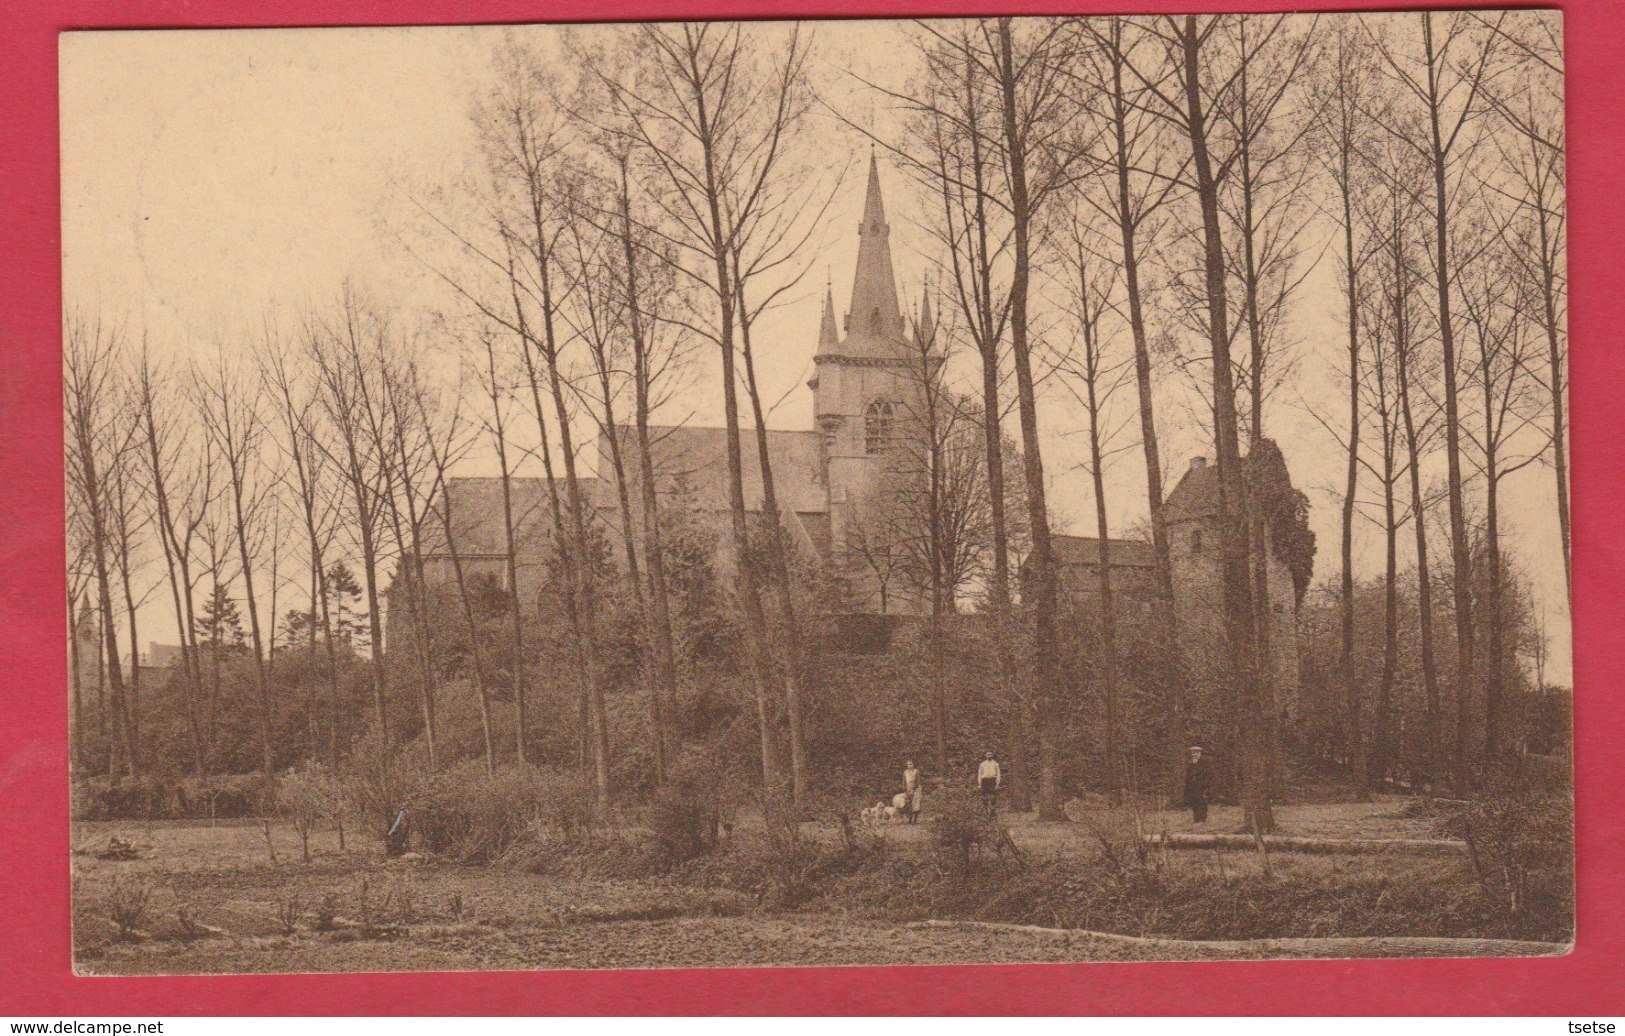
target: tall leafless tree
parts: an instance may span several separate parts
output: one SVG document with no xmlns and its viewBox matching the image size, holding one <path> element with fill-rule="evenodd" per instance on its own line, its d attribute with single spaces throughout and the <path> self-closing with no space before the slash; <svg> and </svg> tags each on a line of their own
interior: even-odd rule
<svg viewBox="0 0 1625 1036">
<path fill-rule="evenodd" d="M 770 810 L 776 808 L 778 776 L 771 652 L 761 587 L 750 563 L 751 543 L 743 484 L 742 426 L 738 396 L 740 275 L 777 248 L 771 236 L 779 224 L 767 210 L 786 196 L 786 177 L 795 175 L 789 145 L 808 108 L 807 79 L 808 42 L 799 28 L 788 25 L 768 47 L 746 40 L 744 26 L 715 24 L 645 25 L 630 29 L 626 40 L 637 75 L 607 79 L 603 84 L 618 117 L 612 121 L 645 158 L 648 182 L 670 227 L 663 236 L 680 250 L 674 267 L 714 301 L 714 316 L 694 326 L 716 346 L 721 364 L 732 541 L 745 629 L 747 665 L 756 693 L 763 776 Z M 792 803 L 805 784 L 805 761 L 792 744 L 790 784 Z M 799 703 L 789 694 L 786 703 L 793 726 L 800 724 Z"/>
<path fill-rule="evenodd" d="M 327 753 L 329 766 L 336 771 L 338 764 L 340 718 L 345 707 L 337 645 L 331 618 L 327 577 L 329 552 L 334 534 L 332 490 L 325 456 L 317 445 L 313 412 L 318 404 L 317 387 L 311 380 L 298 378 L 289 368 L 288 357 L 294 350 L 274 347 L 261 357 L 261 374 L 275 417 L 277 446 L 292 474 L 292 487 L 305 538 L 309 577 L 308 648 L 311 673 L 310 700 L 307 704 L 307 735 L 312 753 L 316 752 L 314 723 L 318 640 L 325 655 L 326 710 L 328 726 Z"/>
<path fill-rule="evenodd" d="M 242 363 L 227 355 L 223 344 L 217 344 L 213 365 L 195 369 L 193 390 L 206 434 L 213 442 L 216 457 L 224 467 L 225 482 L 223 492 L 243 583 L 256 682 L 262 778 L 269 781 L 274 771 L 270 666 L 255 579 L 263 564 L 267 529 L 266 512 L 270 507 L 274 484 L 265 471 L 266 424 L 257 389 Z"/>
<path fill-rule="evenodd" d="M 1486 91 L 1499 69 L 1496 60 L 1505 12 L 1499 12 L 1486 23 L 1466 12 L 1422 12 L 1414 15 L 1417 32 L 1404 37 L 1416 45 L 1404 47 L 1396 37 L 1376 36 L 1375 43 L 1386 76 L 1407 101 L 1386 124 L 1395 138 L 1410 145 L 1425 159 L 1431 194 L 1427 213 L 1432 230 L 1433 274 L 1441 355 L 1447 483 L 1457 655 L 1455 675 L 1458 721 L 1454 774 L 1459 788 L 1470 783 L 1469 692 L 1475 670 L 1476 633 L 1472 592 L 1472 563 L 1464 485 L 1458 344 L 1459 318 L 1454 312 L 1459 260 L 1452 254 L 1452 226 L 1462 204 L 1460 188 L 1484 140 L 1478 126 L 1489 107 Z"/>
<path fill-rule="evenodd" d="M 378 454 L 380 443 L 369 435 L 368 411 L 377 408 L 380 379 L 379 361 L 391 331 L 387 322 L 347 286 L 332 314 L 313 314 L 302 331 L 305 356 L 312 365 L 317 380 L 322 432 L 317 441 L 339 478 L 345 500 L 344 524 L 354 538 L 361 563 L 369 626 L 368 671 L 380 768 L 386 775 L 394 738 L 389 723 L 381 612 L 383 567 L 387 563 L 385 501 L 389 488 L 385 467 L 388 459 Z"/>
<path fill-rule="evenodd" d="M 1227 265 L 1220 198 L 1241 152 L 1223 137 L 1223 121 L 1215 112 L 1231 102 L 1238 73 L 1234 66 L 1219 60 L 1217 35 L 1225 30 L 1227 17 L 1166 16 L 1143 24 L 1156 41 L 1161 63 L 1133 65 L 1137 81 L 1155 98 L 1155 110 L 1187 140 L 1191 159 L 1188 182 L 1200 212 L 1204 326 L 1208 346 L 1221 533 L 1222 589 L 1228 676 L 1239 705 L 1244 803 L 1249 823 L 1262 833 L 1273 829 L 1266 702 L 1256 655 L 1256 617 L 1251 582 L 1251 534 L 1246 513 L 1244 474 L 1241 469 Z M 1174 70 L 1164 77 L 1162 67 Z"/>
<path fill-rule="evenodd" d="M 135 748 L 127 720 L 125 671 L 121 662 L 114 605 L 114 523 L 104 481 L 111 467 L 126 450 L 119 362 L 123 331 L 86 314 L 70 311 L 64 317 L 64 409 L 70 518 L 83 528 L 94 575 L 96 605 L 99 611 L 102 664 L 105 670 L 113 738 L 109 754 L 109 774 L 115 785 L 123 775 L 134 773 Z"/>
<path fill-rule="evenodd" d="M 1347 432 L 1343 440 L 1346 455 L 1345 478 L 1341 502 L 1340 649 L 1339 665 L 1344 686 L 1345 744 L 1355 794 L 1364 799 L 1370 792 L 1364 743 L 1362 669 L 1356 662 L 1354 547 L 1356 507 L 1359 492 L 1361 415 L 1358 387 L 1364 382 L 1361 317 L 1365 291 L 1360 274 L 1368 257 L 1369 243 L 1361 238 L 1358 205 L 1361 189 L 1372 177 L 1365 168 L 1372 130 L 1366 112 L 1374 103 L 1374 58 L 1363 28 L 1341 20 L 1334 25 L 1314 92 L 1321 163 L 1335 193 L 1332 215 L 1340 229 L 1340 268 L 1345 305 L 1348 405 Z"/>
<path fill-rule="evenodd" d="M 1063 260 L 1065 305 L 1077 334 L 1072 345 L 1057 362 L 1065 385 L 1082 409 L 1087 450 L 1081 465 L 1090 478 L 1095 514 L 1097 601 L 1090 618 L 1098 630 L 1099 655 L 1094 666 L 1099 675 L 1104 702 L 1103 749 L 1108 791 L 1115 796 L 1125 788 L 1124 720 L 1120 690 L 1120 666 L 1117 589 L 1113 577 L 1113 554 L 1108 509 L 1106 469 L 1110 458 L 1123 449 L 1115 441 L 1122 429 L 1113 416 L 1112 401 L 1134 373 L 1133 357 L 1123 357 L 1112 345 L 1112 329 L 1107 323 L 1117 289 L 1116 266 L 1101 258 L 1104 243 L 1075 217 L 1069 228 L 1069 251 Z"/>
</svg>

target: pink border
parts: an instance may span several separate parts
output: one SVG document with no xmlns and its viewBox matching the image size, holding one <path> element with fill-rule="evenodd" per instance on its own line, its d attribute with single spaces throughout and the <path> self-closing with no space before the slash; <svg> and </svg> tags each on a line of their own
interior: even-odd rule
<svg viewBox="0 0 1625 1036">
<path fill-rule="evenodd" d="M 1457 1014 L 1625 1014 L 1625 704 L 1614 683 L 1625 671 L 1625 597 L 1617 593 L 1625 550 L 1625 351 L 1616 346 L 1625 308 L 1618 272 L 1625 257 L 1625 203 L 1610 179 L 1625 145 L 1625 7 L 1609 0 L 1565 2 L 1568 44 L 1572 285 L 1574 495 L 1576 704 L 1579 823 L 1579 942 L 1574 954 L 1555 959 L 927 967 L 918 969 L 794 969 L 83 979 L 70 970 L 59 356 L 60 326 L 57 32 L 75 28 L 449 23 L 690 17 L 884 16 L 1124 10 L 1123 0 L 1009 3 L 1002 0 L 429 0 L 57 0 L 14 0 L 0 36 L 0 185 L 4 185 L 0 381 L 0 564 L 7 589 L 0 597 L 0 754 L 0 1011 L 25 1015 L 723 1013 Z M 1133 11 L 1391 8 L 1369 1 L 1134 0 Z"/>
</svg>

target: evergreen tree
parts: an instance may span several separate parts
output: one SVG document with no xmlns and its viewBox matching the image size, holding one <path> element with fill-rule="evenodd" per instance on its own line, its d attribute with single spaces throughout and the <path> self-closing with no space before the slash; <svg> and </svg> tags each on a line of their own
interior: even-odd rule
<svg viewBox="0 0 1625 1036">
<path fill-rule="evenodd" d="M 351 570 L 341 561 L 335 561 L 327 574 L 328 601 L 333 623 L 333 636 L 338 643 L 347 645 L 360 652 L 370 646 L 368 632 L 368 613 L 361 605 L 362 587 Z"/>
<path fill-rule="evenodd" d="M 229 593 L 228 584 L 215 584 L 211 597 L 205 603 L 195 622 L 198 639 L 216 649 L 225 648 L 240 648 L 245 645 L 246 639 L 238 606 Z"/>
</svg>

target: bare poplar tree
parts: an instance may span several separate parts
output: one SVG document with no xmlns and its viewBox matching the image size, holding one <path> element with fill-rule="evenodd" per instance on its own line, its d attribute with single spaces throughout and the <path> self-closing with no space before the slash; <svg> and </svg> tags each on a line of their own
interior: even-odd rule
<svg viewBox="0 0 1625 1036">
<path fill-rule="evenodd" d="M 317 440 L 342 483 L 345 500 L 344 519 L 360 556 L 367 605 L 370 638 L 368 668 L 380 766 L 386 768 L 393 740 L 388 721 L 388 696 L 382 656 L 383 636 L 380 612 L 382 568 L 386 561 L 384 499 L 389 490 L 384 457 L 378 454 L 378 442 L 368 436 L 368 410 L 377 407 L 379 342 L 390 333 L 387 323 L 347 287 L 339 301 L 337 312 L 325 318 L 313 317 L 303 330 L 304 354 L 314 367 L 323 422 L 322 433 Z"/>
<path fill-rule="evenodd" d="M 424 431 L 424 441 L 432 478 L 430 507 L 438 520 L 446 551 L 452 567 L 453 581 L 466 632 L 468 657 L 467 673 L 475 694 L 481 725 L 483 756 L 487 773 L 495 773 L 496 755 L 493 704 L 470 579 L 471 574 L 464 562 L 455 515 L 455 503 L 448 472 L 468 452 L 472 440 L 464 427 L 459 405 L 462 397 L 460 385 L 449 407 L 443 405 L 422 380 L 409 384 L 403 403 L 411 408 Z M 517 587 L 509 586 L 512 597 L 517 600 Z M 492 345 L 492 338 L 483 338 L 484 345 Z"/>
<path fill-rule="evenodd" d="M 70 512 L 84 533 L 93 574 L 100 627 L 99 637 L 109 696 L 112 736 L 109 752 L 109 775 L 115 785 L 125 773 L 133 774 L 135 750 L 126 712 L 126 675 L 120 658 L 114 602 L 115 559 L 114 554 L 115 522 L 104 481 L 117 456 L 124 452 L 122 384 L 118 367 L 123 332 L 88 314 L 71 311 L 64 316 L 64 410 Z"/>
<path fill-rule="evenodd" d="M 1160 214 L 1178 184 L 1181 170 L 1168 143 L 1164 122 L 1147 107 L 1154 99 L 1133 81 L 1129 69 L 1134 51 L 1147 44 L 1143 34 L 1131 29 L 1126 18 L 1114 17 L 1105 20 L 1085 18 L 1076 23 L 1093 44 L 1076 86 L 1082 108 L 1104 123 L 1105 131 L 1097 137 L 1095 165 L 1105 190 L 1081 192 L 1081 197 L 1116 227 L 1123 281 L 1123 305 L 1133 343 L 1141 443 L 1146 477 L 1148 511 L 1155 564 L 1159 679 L 1170 715 L 1170 774 L 1176 777 L 1190 733 L 1181 727 L 1185 710 L 1164 501 L 1162 453 L 1158 436 L 1152 355 L 1147 322 L 1147 292 L 1141 249 L 1158 245 Z"/>
<path fill-rule="evenodd" d="M 505 579 L 507 587 L 512 659 L 510 664 L 514 705 L 515 757 L 522 763 L 528 760 L 526 741 L 527 734 L 524 624 L 518 567 L 517 521 L 513 496 L 513 463 L 510 458 L 508 406 L 512 389 L 498 365 L 497 331 L 487 327 L 479 329 L 482 356 L 475 361 L 483 360 L 480 382 L 489 406 L 481 420 L 497 459 L 501 497 Z M 441 514 L 449 551 L 455 530 L 450 521 L 449 491 L 444 486 L 444 466 L 436 458 L 435 467 L 443 496 Z M 481 696 L 482 724 L 489 735 L 489 705 L 479 668 L 478 649 L 475 645 L 476 685 Z M 459 570 L 457 577 L 472 641 L 479 640 L 462 574 Z M 487 751 L 488 768 L 492 754 Z"/>
<path fill-rule="evenodd" d="M 382 465 L 385 482 L 384 511 L 395 543 L 396 575 L 391 588 L 398 587 L 406 609 L 407 639 L 415 666 L 427 758 L 431 770 L 437 769 L 439 670 L 434 664 L 433 632 L 429 622 L 424 580 L 423 529 L 430 519 L 429 502 L 433 492 L 425 434 L 409 401 L 417 397 L 423 373 L 414 357 L 416 347 L 396 352 L 391 341 L 380 338 L 377 359 L 380 383 L 375 402 L 366 412 L 368 433 Z M 523 695 L 516 700 L 522 709 Z"/>
<path fill-rule="evenodd" d="M 1099 674 L 1105 707 L 1102 749 L 1106 765 L 1107 788 L 1112 795 L 1120 794 L 1125 786 L 1122 706 L 1119 687 L 1118 613 L 1115 592 L 1107 496 L 1106 471 L 1109 458 L 1122 449 L 1113 443 L 1122 429 L 1111 413 L 1112 399 L 1126 384 L 1133 371 L 1133 358 L 1115 354 L 1107 321 L 1117 287 L 1116 266 L 1100 258 L 1101 241 L 1074 216 L 1068 231 L 1069 254 L 1063 254 L 1065 306 L 1077 333 L 1073 345 L 1057 360 L 1057 369 L 1065 375 L 1063 383 L 1083 410 L 1088 453 L 1081 465 L 1089 475 L 1094 499 L 1098 603 L 1092 616 L 1098 630 L 1099 657 L 1094 666 Z"/>
<path fill-rule="evenodd" d="M 625 241 L 598 229 L 597 214 L 611 212 L 615 204 L 607 198 L 607 185 L 580 178 L 569 186 L 570 215 L 563 229 L 565 260 L 572 268 L 571 304 L 560 311 L 575 338 L 585 345 L 588 356 L 588 377 L 596 392 L 576 390 L 599 432 L 600 462 L 608 461 L 615 486 L 622 549 L 642 629 L 647 627 L 652 608 L 638 551 L 639 527 L 633 506 L 626 451 L 631 444 L 617 412 L 624 399 L 624 372 L 630 315 L 617 249 L 624 251 Z M 651 708 L 657 782 L 665 780 L 669 747 L 664 721 L 664 703 L 674 692 L 674 673 L 660 660 L 658 647 L 653 661 L 639 657 L 639 670 Z"/>
<path fill-rule="evenodd" d="M 679 283 L 678 250 L 669 238 L 670 227 L 643 174 L 649 158 L 623 114 L 611 101 L 604 84 L 628 74 L 626 50 L 595 50 L 583 61 L 601 67 L 604 74 L 583 76 L 577 83 L 573 114 L 594 129 L 580 157 L 585 169 L 567 185 L 572 214 L 568 232 L 577 276 L 575 332 L 588 346 L 596 395 L 587 408 L 600 432 L 601 463 L 607 458 L 615 479 L 627 568 L 637 597 L 642 671 L 649 703 L 656 781 L 664 784 L 677 747 L 669 713 L 677 692 L 677 669 L 665 551 L 659 508 L 652 416 L 665 399 L 667 379 L 679 372 L 686 358 L 685 325 L 690 319 Z M 631 423 L 619 417 L 630 407 Z"/>
<path fill-rule="evenodd" d="M 787 156 L 791 137 L 807 111 L 806 81 L 807 43 L 798 27 L 788 26 L 772 47 L 747 46 L 743 25 L 693 24 L 642 25 L 629 30 L 627 41 L 636 74 L 603 82 L 623 133 L 645 158 L 651 188 L 671 226 L 664 236 L 680 250 L 676 265 L 698 290 L 714 300 L 715 316 L 695 325 L 717 348 L 721 363 L 732 538 L 745 631 L 747 664 L 756 692 L 764 782 L 770 811 L 776 810 L 778 769 L 773 716 L 771 651 L 761 587 L 750 563 L 751 543 L 743 485 L 742 426 L 738 396 L 741 275 L 775 248 L 773 218 L 763 212 L 785 196 L 783 178 L 796 172 Z M 792 743 L 791 802 L 805 785 L 804 761 Z M 794 737 L 800 724 L 799 703 L 792 692 L 786 699 Z"/>
<path fill-rule="evenodd" d="M 485 215 L 499 243 L 488 248 L 453 230 L 459 242 L 482 265 L 500 276 L 497 285 L 485 293 L 448 277 L 448 281 L 485 317 L 516 335 L 539 437 L 555 531 L 562 533 L 567 590 L 566 608 L 578 657 L 583 757 L 590 756 L 596 796 L 601 808 L 610 803 L 610 741 L 599 660 L 595 574 L 589 557 L 593 515 L 578 473 L 570 379 L 558 326 L 566 299 L 575 288 L 558 250 L 570 216 L 567 193 L 560 182 L 571 138 L 562 116 L 566 107 L 559 84 L 539 56 L 511 42 L 503 54 L 503 81 L 474 112 L 490 188 Z M 551 448 L 556 434 L 565 492 L 559 492 Z"/>
<path fill-rule="evenodd" d="M 986 609 L 995 622 L 1008 622 L 1011 603 L 1011 546 L 1007 493 L 1005 416 L 1006 336 L 1010 313 L 1010 234 L 1008 207 L 1000 203 L 999 114 L 981 56 L 982 37 L 973 22 L 921 25 L 915 43 L 922 65 L 916 91 L 881 90 L 905 115 L 905 138 L 894 150 L 930 200 L 924 225 L 939 252 L 937 262 L 957 332 L 970 340 L 980 360 L 980 417 L 989 504 L 990 561 L 985 594 Z M 1015 767 L 1011 779 L 1012 800 L 1024 807 L 1029 791 L 1027 751 L 1031 726 L 1030 695 L 1014 687 L 1012 717 Z M 996 671 L 1006 675 L 1015 669 L 1004 635 L 995 635 Z M 1002 685 L 994 690 L 1007 694 L 1013 689 Z"/>
<path fill-rule="evenodd" d="M 1356 661 L 1354 550 L 1356 503 L 1359 491 L 1361 415 L 1358 387 L 1363 381 L 1361 312 L 1364 299 L 1361 275 L 1370 245 L 1361 239 L 1357 205 L 1372 128 L 1366 112 L 1375 105 L 1373 77 L 1375 65 L 1364 29 L 1341 20 L 1334 27 L 1315 90 L 1321 163 L 1335 193 L 1332 214 L 1341 232 L 1340 267 L 1345 304 L 1348 405 L 1347 434 L 1342 438 L 1346 455 L 1345 478 L 1341 504 L 1340 649 L 1339 664 L 1344 685 L 1345 742 L 1355 794 L 1363 799 L 1370 793 L 1364 737 L 1361 668 Z"/>
<path fill-rule="evenodd" d="M 1155 98 L 1156 110 L 1187 140 L 1191 158 L 1188 182 L 1200 210 L 1204 325 L 1208 345 L 1221 533 L 1223 608 L 1229 674 L 1240 708 L 1244 804 L 1250 825 L 1265 833 L 1273 828 L 1269 775 L 1271 754 L 1266 725 L 1266 702 L 1256 654 L 1256 615 L 1250 576 L 1250 534 L 1240 456 L 1226 252 L 1220 198 L 1240 153 L 1224 141 L 1222 120 L 1213 112 L 1229 103 L 1237 74 L 1217 59 L 1215 34 L 1224 29 L 1225 17 L 1166 16 L 1143 24 L 1158 45 L 1162 67 L 1133 64 L 1136 80 Z"/>
<path fill-rule="evenodd" d="M 656 492 L 651 419 L 662 399 L 666 377 L 684 362 L 685 349 L 678 319 L 678 291 L 671 246 L 645 229 L 653 217 L 634 217 L 631 154 L 623 143 L 610 142 L 607 148 L 614 165 L 615 212 L 609 226 L 621 249 L 621 284 L 626 306 L 626 329 L 632 356 L 633 425 L 638 461 L 642 543 L 648 582 L 655 677 L 651 702 L 659 780 L 665 780 L 675 747 L 671 712 L 677 689 L 677 672 L 664 540 Z M 640 213 L 649 205 L 640 193 Z"/>
<path fill-rule="evenodd" d="M 1533 291 L 1536 303 L 1530 316 L 1546 339 L 1546 360 L 1543 380 L 1547 395 L 1551 461 L 1555 476 L 1557 509 L 1567 588 L 1572 595 L 1572 576 L 1567 429 L 1566 231 L 1563 79 L 1559 22 L 1532 12 L 1481 15 L 1480 20 L 1506 42 L 1515 66 L 1487 96 L 1505 126 L 1492 136 L 1504 179 L 1490 188 L 1515 204 L 1513 257 L 1518 260 L 1518 271 Z"/>
<path fill-rule="evenodd" d="M 256 386 L 226 353 L 223 345 L 217 345 L 213 365 L 194 370 L 193 391 L 206 434 L 213 441 L 215 455 L 224 467 L 225 482 L 222 488 L 243 583 L 256 682 L 262 777 L 268 781 L 274 770 L 269 662 L 255 581 L 266 542 L 265 510 L 270 506 L 274 483 L 266 477 L 264 453 L 266 426 Z"/>
<path fill-rule="evenodd" d="M 204 776 L 208 750 L 202 722 L 205 697 L 194 607 L 196 577 L 193 569 L 198 531 L 214 499 L 215 464 L 202 462 L 208 456 L 207 445 L 198 445 L 194 429 L 184 422 L 172 370 L 159 368 L 144 347 L 136 366 L 134 387 L 143 474 L 151 500 L 165 566 L 181 650 L 182 674 L 188 697 L 187 720 L 192 737 L 193 774 L 200 779 Z"/>
<path fill-rule="evenodd" d="M 1074 57 L 1074 39 L 1061 22 L 1050 20 L 1025 22 L 1021 31 L 1008 16 L 981 23 L 987 54 L 986 70 L 999 102 L 1001 133 L 1000 140 L 1012 234 L 1010 297 L 1011 356 L 1016 378 L 1030 546 L 1023 574 L 1023 604 L 1032 610 L 1034 626 L 1034 696 L 1037 713 L 1036 733 L 1039 817 L 1044 820 L 1062 820 L 1053 696 L 1059 691 L 1059 653 L 1056 625 L 1059 597 L 1039 428 L 1030 309 L 1035 252 L 1041 245 L 1043 218 L 1051 201 L 1083 174 L 1086 150 L 1073 135 L 1064 68 Z"/>
<path fill-rule="evenodd" d="M 1390 146 L 1385 153 L 1399 162 L 1390 168 L 1386 158 L 1376 163 L 1386 183 L 1375 217 L 1382 229 L 1382 283 L 1387 317 L 1391 319 L 1395 382 L 1405 448 L 1415 546 L 1420 660 L 1423 678 L 1426 720 L 1422 757 L 1424 781 L 1430 788 L 1439 772 L 1443 710 L 1434 643 L 1433 590 L 1428 540 L 1427 499 L 1424 493 L 1422 465 L 1438 427 L 1437 408 L 1425 405 L 1431 397 L 1430 387 L 1437 372 L 1424 348 L 1424 330 L 1419 294 L 1422 280 L 1416 232 L 1423 206 L 1406 185 L 1412 181 L 1403 160 L 1413 157 Z"/>
<path fill-rule="evenodd" d="M 139 463 L 140 428 L 126 402 L 115 431 L 118 448 L 111 454 L 103 476 L 105 481 L 104 496 L 111 520 L 112 545 L 125 619 L 129 658 L 123 713 L 131 754 L 129 762 L 132 775 L 138 776 L 143 768 L 143 748 L 140 731 L 141 713 L 141 659 L 139 625 L 139 610 L 147 595 L 144 590 L 138 598 L 135 582 L 142 563 L 137 553 L 143 546 L 144 533 L 151 521 L 147 502 L 139 484 L 136 467 Z M 121 367 L 121 384 L 128 374 Z"/>
<path fill-rule="evenodd" d="M 1530 439 L 1543 415 L 1533 373 L 1542 359 L 1534 333 L 1538 328 L 1541 303 L 1530 282 L 1519 278 L 1517 251 L 1524 242 L 1509 238 L 1503 226 L 1469 226 L 1469 221 L 1458 221 L 1458 228 L 1482 239 L 1475 245 L 1459 240 L 1456 254 L 1463 259 L 1458 284 L 1464 320 L 1464 337 L 1472 348 L 1462 369 L 1463 383 L 1471 392 L 1463 434 L 1474 450 L 1470 462 L 1483 482 L 1484 504 L 1482 539 L 1484 587 L 1480 604 L 1487 639 L 1481 662 L 1483 677 L 1483 757 L 1488 764 L 1500 763 L 1508 750 L 1506 703 L 1508 684 L 1511 592 L 1502 542 L 1501 488 L 1505 479 L 1540 459 L 1550 442 L 1546 436 L 1537 444 Z M 1488 222 L 1500 223 L 1492 211 Z"/>
<path fill-rule="evenodd" d="M 1359 370 L 1360 381 L 1353 385 L 1357 401 L 1369 416 L 1373 438 L 1371 448 L 1358 460 L 1380 488 L 1375 521 L 1382 533 L 1384 549 L 1382 655 L 1368 751 L 1361 736 L 1351 742 L 1350 749 L 1361 754 L 1349 760 L 1361 786 L 1369 788 L 1369 781 L 1383 782 L 1388 776 L 1393 697 L 1399 650 L 1398 535 L 1406 516 L 1399 504 L 1399 483 L 1406 475 L 1406 461 L 1401 455 L 1402 424 L 1397 381 L 1399 345 L 1398 333 L 1406 328 L 1405 315 L 1384 313 L 1391 296 L 1382 290 L 1383 270 L 1373 291 L 1361 302 L 1366 311 L 1360 321 L 1368 347 L 1366 361 Z"/>
<path fill-rule="evenodd" d="M 1499 12 L 1486 23 L 1466 12 L 1416 13 L 1418 47 L 1402 48 L 1396 39 L 1378 36 L 1375 41 L 1384 72 L 1406 100 L 1408 108 L 1387 124 L 1395 136 L 1418 151 L 1425 160 L 1431 193 L 1427 212 L 1432 229 L 1433 275 L 1441 352 L 1447 485 L 1457 649 L 1456 682 L 1458 722 L 1454 778 L 1461 789 L 1469 783 L 1469 693 L 1475 669 L 1475 624 L 1472 594 L 1472 560 L 1464 490 L 1459 393 L 1460 377 L 1457 337 L 1459 318 L 1453 314 L 1459 263 L 1452 253 L 1452 226 L 1461 206 L 1459 187 L 1483 141 L 1478 124 L 1489 109 L 1486 92 L 1497 74 L 1498 28 L 1504 24 L 1505 12 Z"/>
<path fill-rule="evenodd" d="M 309 574 L 308 651 L 312 675 L 317 669 L 318 639 L 325 654 L 325 674 L 327 686 L 328 758 L 330 768 L 337 769 L 340 717 L 344 706 L 337 646 L 330 614 L 327 559 L 334 533 L 334 517 L 326 456 L 317 445 L 313 411 L 319 405 L 316 384 L 296 377 L 288 367 L 289 349 L 270 349 L 261 357 L 261 375 L 275 414 L 277 445 L 292 473 L 292 486 L 305 539 Z M 313 675 L 307 706 L 307 734 L 311 753 L 318 749 L 314 741 L 315 684 Z"/>
</svg>

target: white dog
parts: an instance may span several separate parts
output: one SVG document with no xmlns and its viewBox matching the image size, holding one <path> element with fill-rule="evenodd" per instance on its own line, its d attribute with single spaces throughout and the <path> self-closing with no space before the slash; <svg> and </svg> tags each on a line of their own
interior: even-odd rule
<svg viewBox="0 0 1625 1036">
<path fill-rule="evenodd" d="M 870 825 L 875 825 L 893 822 L 901 813 L 901 808 L 897 805 L 888 805 L 883 800 L 871 806 L 864 808 L 860 814 L 860 818 L 863 823 Z"/>
</svg>

